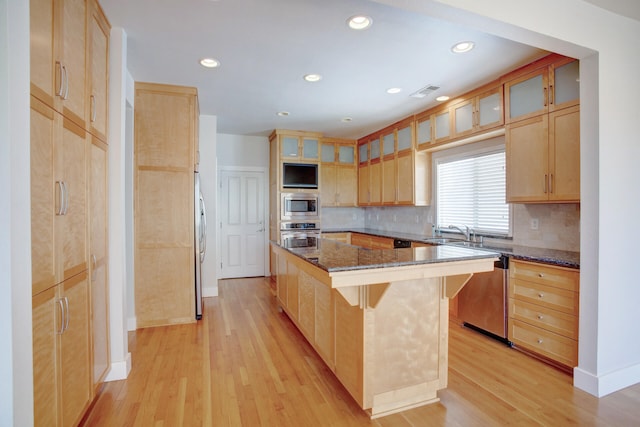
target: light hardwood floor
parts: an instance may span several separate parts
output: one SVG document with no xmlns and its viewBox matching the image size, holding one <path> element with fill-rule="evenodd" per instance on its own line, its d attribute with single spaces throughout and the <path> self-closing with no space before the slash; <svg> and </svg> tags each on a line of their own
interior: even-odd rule
<svg viewBox="0 0 640 427">
<path fill-rule="evenodd" d="M 532 425 L 565 426 L 569 425 L 640 426 L 640 384 L 599 399 L 574 388 L 570 376 L 506 346 L 453 323 L 450 328 L 449 388 L 440 392 L 441 402 L 373 420 L 361 410 L 284 314 L 278 312 L 275 298 L 271 295 L 267 278 L 220 280 L 219 298 L 206 298 L 203 320 L 196 324 L 142 329 L 129 334 L 129 342 L 133 368 L 127 380 L 107 383 L 84 424 L 90 426 L 288 426 L 294 427 L 319 426 L 477 426 Z"/>
</svg>

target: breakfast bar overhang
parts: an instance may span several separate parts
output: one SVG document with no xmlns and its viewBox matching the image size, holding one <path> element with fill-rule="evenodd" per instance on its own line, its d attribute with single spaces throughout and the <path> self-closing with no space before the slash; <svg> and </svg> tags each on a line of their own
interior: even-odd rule
<svg viewBox="0 0 640 427">
<path fill-rule="evenodd" d="M 439 401 L 437 392 L 447 386 L 448 353 L 448 299 L 454 297 L 474 273 L 491 271 L 498 254 L 488 251 L 448 246 L 433 246 L 397 249 L 366 249 L 321 238 L 317 248 L 286 249 L 275 242 L 271 243 L 276 269 L 278 303 L 359 405 L 374 418 Z"/>
</svg>

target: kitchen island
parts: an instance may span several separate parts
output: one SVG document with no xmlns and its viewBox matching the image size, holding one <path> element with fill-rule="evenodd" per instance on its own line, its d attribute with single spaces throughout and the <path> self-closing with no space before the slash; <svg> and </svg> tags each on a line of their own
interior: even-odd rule
<svg viewBox="0 0 640 427">
<path fill-rule="evenodd" d="M 374 418 L 438 401 L 437 391 L 446 387 L 448 362 L 448 299 L 456 295 L 474 273 L 492 270 L 498 253 L 452 246 L 432 246 L 416 248 L 372 250 L 320 238 L 317 247 L 288 249 L 272 241 L 273 253 L 276 258 L 277 299 L 281 307 L 360 406 Z"/>
</svg>

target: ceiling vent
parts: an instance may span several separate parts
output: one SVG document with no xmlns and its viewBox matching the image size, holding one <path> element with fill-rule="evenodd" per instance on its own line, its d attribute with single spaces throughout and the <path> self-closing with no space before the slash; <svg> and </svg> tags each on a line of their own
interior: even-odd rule
<svg viewBox="0 0 640 427">
<path fill-rule="evenodd" d="M 410 93 L 410 97 L 419 98 L 423 98 L 430 94 L 431 93 L 439 89 L 441 87 L 432 85 L 428 85 L 426 86 L 411 94 Z"/>
</svg>

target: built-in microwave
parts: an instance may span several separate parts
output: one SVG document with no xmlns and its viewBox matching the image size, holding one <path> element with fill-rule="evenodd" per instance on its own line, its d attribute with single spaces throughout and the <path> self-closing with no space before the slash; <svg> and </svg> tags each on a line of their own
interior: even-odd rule
<svg viewBox="0 0 640 427">
<path fill-rule="evenodd" d="M 317 194 L 313 193 L 281 193 L 281 219 L 284 220 L 309 219 L 317 218 L 319 215 L 319 199 Z"/>
</svg>

